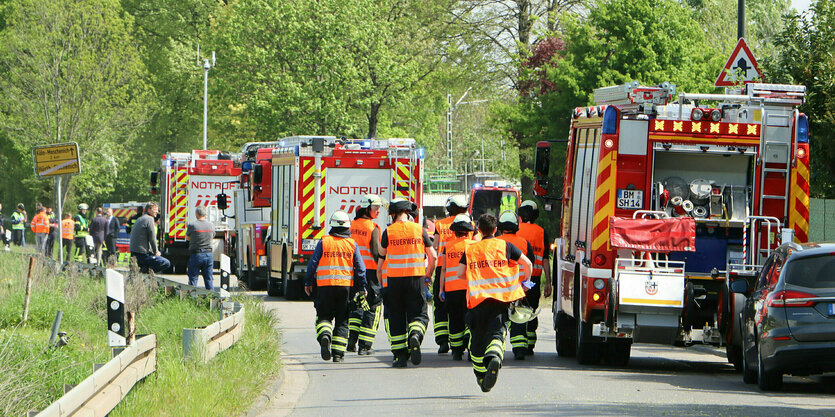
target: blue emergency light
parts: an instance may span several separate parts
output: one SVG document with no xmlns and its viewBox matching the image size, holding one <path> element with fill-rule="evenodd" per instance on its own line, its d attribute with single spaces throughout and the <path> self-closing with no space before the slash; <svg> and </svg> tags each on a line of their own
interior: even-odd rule
<svg viewBox="0 0 835 417">
<path fill-rule="evenodd" d="M 809 143 L 809 124 L 808 119 L 806 115 L 800 115 L 798 118 L 798 124 L 797 141 L 800 143 Z"/>
</svg>

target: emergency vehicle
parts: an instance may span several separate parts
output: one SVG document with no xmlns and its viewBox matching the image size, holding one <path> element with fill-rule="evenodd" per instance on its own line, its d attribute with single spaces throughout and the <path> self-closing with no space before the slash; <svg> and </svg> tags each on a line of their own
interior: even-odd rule
<svg viewBox="0 0 835 417">
<path fill-rule="evenodd" d="M 520 188 L 501 180 L 486 181 L 482 184 L 474 184 L 471 191 L 469 213 L 475 222 L 483 214 L 490 214 L 498 219 L 502 212 L 510 210 L 515 213 L 521 202 L 521 193 Z"/>
<path fill-rule="evenodd" d="M 251 166 L 250 187 L 253 205 L 262 206 L 269 203 L 271 207 L 271 227 L 268 262 L 269 266 L 268 291 L 270 295 L 283 294 L 288 300 L 302 296 L 303 280 L 309 257 L 327 231 L 327 221 L 336 210 L 343 210 L 353 218 L 364 194 L 377 194 L 386 202 L 396 198 L 406 198 L 418 206 L 415 222 L 423 221 L 422 200 L 424 173 L 424 149 L 417 147 L 414 139 L 338 139 L 334 137 L 297 136 L 282 139 L 276 149 L 257 149 L 257 162 Z M 376 221 L 384 230 L 390 218 L 384 205 Z"/>
<path fill-rule="evenodd" d="M 113 216 L 119 220 L 120 224 L 120 230 L 115 243 L 119 253 L 117 261 L 121 265 L 125 265 L 130 255 L 129 249 L 130 241 L 130 235 L 127 229 L 128 221 L 138 213 L 141 214 L 144 210 L 144 206 L 148 203 L 143 203 L 132 201 L 123 203 L 104 203 L 103 206 L 105 209 L 109 208 L 113 209 Z"/>
<path fill-rule="evenodd" d="M 741 294 L 730 294 L 729 283 L 738 279 L 749 279 L 749 287 L 762 263 L 781 240 L 807 241 L 809 209 L 809 121 L 798 109 L 805 97 L 805 86 L 751 83 L 725 94 L 677 94 L 675 85 L 667 83 L 649 87 L 634 83 L 594 90 L 595 106 L 574 109 L 571 122 L 561 191 L 561 218 L 555 246 L 554 272 L 555 280 L 554 318 L 558 355 L 576 357 L 580 363 L 597 363 L 602 359 L 613 365 L 626 365 L 633 342 L 685 345 L 700 343 L 726 347 L 729 361 L 741 367 L 738 315 L 743 303 Z M 540 196 L 548 193 L 549 142 L 540 142 L 537 147 L 535 192 Z"/>
<path fill-rule="evenodd" d="M 241 152 L 241 165 L 240 188 L 234 191 L 230 205 L 235 205 L 236 221 L 236 231 L 233 243 L 233 251 L 232 262 L 233 272 L 241 281 L 246 282 L 248 288 L 255 290 L 263 289 L 266 285 L 269 274 L 268 257 L 267 251 L 271 209 L 270 199 L 262 196 L 263 187 L 270 187 L 269 169 L 267 173 L 267 181 L 263 181 L 263 168 L 271 163 L 273 149 L 279 146 L 281 142 L 254 142 L 243 145 Z M 257 174 L 257 184 L 251 180 Z"/>
<path fill-rule="evenodd" d="M 151 172 L 152 193 L 159 192 L 161 198 L 158 236 L 161 253 L 172 262 L 175 273 L 185 273 L 189 256 L 186 232 L 188 223 L 195 220 L 195 208 L 200 207 L 207 209 L 207 220 L 214 225 L 216 232 L 213 248 L 215 260 L 219 262 L 219 254 L 226 254 L 235 230 L 235 205 L 223 212 L 217 208 L 216 195 L 223 193 L 231 194 L 239 188 L 240 161 L 228 153 L 215 150 L 195 150 L 190 153 L 171 152 L 162 156 L 160 171 Z M 157 191 L 157 183 L 162 188 Z"/>
</svg>

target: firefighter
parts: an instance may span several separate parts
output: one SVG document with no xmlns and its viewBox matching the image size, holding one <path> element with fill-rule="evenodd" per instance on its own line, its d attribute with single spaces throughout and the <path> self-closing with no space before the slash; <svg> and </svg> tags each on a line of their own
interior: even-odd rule
<svg viewBox="0 0 835 417">
<path fill-rule="evenodd" d="M 517 234 L 519 227 L 519 223 L 517 215 L 511 211 L 506 211 L 500 216 L 497 228 L 501 233 L 499 238 L 513 244 L 522 251 L 530 260 L 534 259 L 534 252 L 530 243 L 522 237 Z M 512 323 L 510 329 L 510 340 L 515 360 L 524 360 L 527 353 L 527 338 L 524 325 Z M 532 291 L 526 292 L 526 295 Z"/>
<path fill-rule="evenodd" d="M 89 260 L 91 253 L 91 249 L 87 243 L 87 236 L 89 236 L 89 223 L 86 217 L 86 213 L 89 208 L 87 204 L 82 203 L 77 206 L 79 212 L 74 216 L 75 243 L 76 251 L 75 255 L 77 260 L 81 257 L 80 259 L 83 263 Z"/>
<path fill-rule="evenodd" d="M 23 203 L 17 203 L 17 211 L 13 212 L 11 216 L 11 224 L 10 228 L 12 232 L 12 240 L 15 245 L 25 247 L 25 226 L 28 220 L 27 214 Z"/>
<path fill-rule="evenodd" d="M 489 392 L 496 383 L 505 350 L 504 344 L 511 303 L 524 297 L 524 292 L 531 283 L 520 279 L 520 264 L 525 277 L 530 277 L 532 272 L 532 262 L 513 244 L 493 237 L 496 230 L 496 217 L 485 213 L 478 219 L 478 227 L 484 239 L 472 244 L 464 252 L 459 263 L 465 266 L 459 272 L 458 279 L 467 279 L 467 323 L 471 334 L 469 349 L 476 379 L 483 392 Z"/>
<path fill-rule="evenodd" d="M 536 285 L 526 293 L 526 300 L 529 306 L 535 310 L 538 309 L 541 291 L 546 298 L 552 294 L 551 277 L 551 270 L 549 260 L 549 238 L 543 228 L 533 223 L 538 217 L 538 208 L 536 202 L 526 199 L 517 210 L 521 221 L 517 235 L 527 240 L 533 248 L 533 255 L 531 259 L 533 263 L 532 282 Z M 525 336 L 527 348 L 526 355 L 533 355 L 537 337 L 538 319 L 535 317 L 525 324 L 511 324 L 511 340 L 512 344 L 515 336 Z M 545 281 L 543 286 L 541 279 L 544 274 Z"/>
<path fill-rule="evenodd" d="M 349 300 L 353 289 L 358 289 L 361 293 L 366 291 L 365 267 L 357 244 L 350 236 L 350 220 L 348 214 L 343 211 L 336 211 L 331 217 L 329 223 L 331 227 L 329 234 L 320 241 L 309 261 L 305 279 L 305 293 L 311 295 L 314 285 L 318 288 L 314 306 L 316 310 L 316 324 L 317 339 L 320 345 L 322 359 L 327 361 L 333 358 L 333 362 L 343 362 L 348 340 L 348 332 Z"/>
<path fill-rule="evenodd" d="M 438 265 L 435 270 L 435 278 L 433 284 L 433 313 L 435 341 L 439 346 L 438 353 L 443 354 L 450 351 L 449 336 L 449 331 L 448 327 L 449 321 L 446 303 L 438 298 L 440 290 L 441 267 Z M 454 232 L 450 231 L 450 227 L 457 215 L 467 212 L 469 205 L 466 198 L 462 195 L 456 195 L 449 198 L 446 203 L 445 207 L 448 217 L 435 222 L 435 229 L 433 246 L 438 253 L 443 250 L 445 243 L 455 237 Z"/>
<path fill-rule="evenodd" d="M 453 238 L 446 241 L 438 255 L 441 266 L 440 286 L 439 295 L 436 299 L 445 303 L 449 320 L 449 342 L 451 346 L 453 360 L 462 360 L 464 351 L 469 341 L 469 337 L 465 323 L 465 316 L 467 311 L 466 294 L 467 282 L 458 278 L 459 262 L 466 248 L 475 242 L 471 237 L 474 230 L 470 216 L 464 213 L 456 216 L 449 228 L 454 234 Z"/>
<path fill-rule="evenodd" d="M 379 262 L 378 269 L 385 261 L 387 278 L 383 281 L 384 316 L 389 340 L 394 357 L 393 367 L 400 368 L 406 367 L 408 358 L 416 366 L 422 361 L 420 348 L 428 321 L 426 302 L 423 292 L 431 282 L 430 278 L 436 262 L 436 253 L 427 232 L 419 224 L 409 220 L 409 214 L 417 208 L 413 202 L 399 198 L 392 201 L 389 206 L 389 213 L 394 221 L 381 236 L 382 258 Z"/>
<path fill-rule="evenodd" d="M 61 234 L 62 248 L 65 252 L 64 260 L 68 263 L 72 261 L 71 255 L 74 239 L 74 226 L 75 224 L 70 213 L 64 213 L 61 223 Z"/>
<path fill-rule="evenodd" d="M 49 219 L 44 207 L 42 206 L 37 209 L 37 212 L 30 223 L 30 227 L 34 233 L 36 238 L 36 252 L 43 254 L 45 254 L 46 242 L 49 232 Z"/>
<path fill-rule="evenodd" d="M 380 241 L 381 231 L 379 226 L 373 221 L 379 216 L 382 200 L 378 195 L 369 194 L 364 196 L 357 211 L 355 220 L 351 221 L 351 236 L 357 244 L 366 269 L 366 278 L 368 290 L 367 296 L 365 301 L 369 310 L 367 311 L 358 303 L 354 303 L 351 310 L 349 322 L 348 352 L 357 351 L 358 355 L 370 355 L 372 345 L 376 336 L 382 311 L 382 299 L 380 295 L 380 286 L 377 275 L 377 261 L 381 253 Z"/>
</svg>

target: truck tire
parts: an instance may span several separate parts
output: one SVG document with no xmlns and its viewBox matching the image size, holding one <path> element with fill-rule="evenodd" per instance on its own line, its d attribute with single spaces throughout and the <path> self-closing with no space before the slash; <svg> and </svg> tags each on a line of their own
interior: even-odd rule
<svg viewBox="0 0 835 417">
<path fill-rule="evenodd" d="M 595 365 L 600 363 L 601 357 L 601 344 L 592 341 L 591 329 L 592 327 L 591 323 L 588 323 L 580 317 L 576 317 L 575 320 L 577 324 L 576 349 L 576 356 L 579 364 L 588 365 Z"/>
<path fill-rule="evenodd" d="M 283 280 L 283 288 L 284 296 L 286 300 L 298 300 L 301 296 L 301 291 L 304 287 L 299 285 L 301 281 L 297 279 L 292 279 L 288 277 Z"/>
<path fill-rule="evenodd" d="M 605 361 L 609 366 L 623 367 L 627 366 L 631 355 L 631 340 L 627 339 L 620 339 L 610 338 L 605 345 L 606 352 Z"/>
<path fill-rule="evenodd" d="M 728 362 L 732 364 L 737 371 L 741 371 L 743 366 L 742 355 L 742 347 L 737 344 L 727 344 L 726 347 L 726 353 Z"/>
<path fill-rule="evenodd" d="M 758 372 L 756 368 L 750 366 L 750 355 L 745 353 L 745 349 L 741 349 L 742 361 L 741 359 L 742 371 L 742 378 L 744 383 L 748 384 L 752 384 L 757 383 L 758 376 Z"/>
<path fill-rule="evenodd" d="M 573 335 L 574 331 L 574 327 L 571 322 L 573 319 L 562 311 L 557 313 L 556 332 L 556 350 L 559 357 L 573 357 L 576 353 L 576 344 Z"/>
<path fill-rule="evenodd" d="M 278 297 L 283 295 L 283 287 L 278 280 L 268 276 L 267 281 L 267 292 L 268 296 L 274 297 Z"/>
</svg>

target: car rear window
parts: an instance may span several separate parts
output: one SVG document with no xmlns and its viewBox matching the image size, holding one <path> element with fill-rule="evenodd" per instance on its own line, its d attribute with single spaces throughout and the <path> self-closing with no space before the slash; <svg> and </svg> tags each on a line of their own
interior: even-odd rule
<svg viewBox="0 0 835 417">
<path fill-rule="evenodd" d="M 827 254 L 819 256 L 798 258 L 788 262 L 785 268 L 785 282 L 789 284 L 811 288 L 835 288 L 835 255 Z"/>
</svg>

